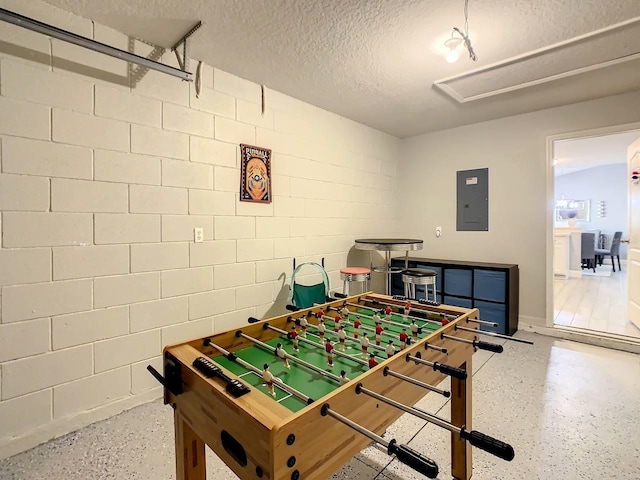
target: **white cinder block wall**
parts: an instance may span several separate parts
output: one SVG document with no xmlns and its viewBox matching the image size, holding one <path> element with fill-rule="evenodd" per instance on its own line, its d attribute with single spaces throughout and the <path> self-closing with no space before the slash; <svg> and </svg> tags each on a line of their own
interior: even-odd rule
<svg viewBox="0 0 640 480">
<path fill-rule="evenodd" d="M 341 286 L 337 274 L 357 236 L 395 234 L 396 222 L 393 208 L 399 140 L 266 88 L 266 114 L 261 114 L 261 86 L 205 65 L 200 99 L 195 97 L 194 85 L 154 72 L 142 72 L 126 63 L 3 23 L 0 27 L 0 201 L 2 242 L 0 248 L 0 458 L 161 395 L 161 389 L 144 368 L 150 363 L 160 370 L 162 346 L 243 325 L 248 316 L 264 317 L 282 312 L 289 291 L 281 275 L 291 276 L 293 256 L 300 261 L 325 259 L 334 286 Z M 239 203 L 239 142 L 273 149 L 272 204 Z M 0 6 L 123 49 L 130 48 L 130 39 L 117 32 L 35 1 L 1 0 Z M 135 40 L 135 53 L 149 55 L 154 49 Z M 193 243 L 193 228 L 204 228 L 204 243 Z M 175 63 L 170 52 L 164 62 Z"/>
</svg>

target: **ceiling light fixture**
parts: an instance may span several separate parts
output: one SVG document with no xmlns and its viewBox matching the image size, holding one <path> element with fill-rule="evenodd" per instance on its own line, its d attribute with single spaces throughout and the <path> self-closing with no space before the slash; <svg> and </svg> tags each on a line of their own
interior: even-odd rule
<svg viewBox="0 0 640 480">
<path fill-rule="evenodd" d="M 448 63 L 455 63 L 459 58 L 459 54 L 458 47 L 462 44 L 465 46 L 469 53 L 469 58 L 474 61 L 477 61 L 477 57 L 471 43 L 468 33 L 468 6 L 469 0 L 465 0 L 464 12 L 465 22 L 464 33 L 457 27 L 453 27 L 451 37 L 445 41 L 445 47 L 450 49 L 445 58 Z"/>
</svg>

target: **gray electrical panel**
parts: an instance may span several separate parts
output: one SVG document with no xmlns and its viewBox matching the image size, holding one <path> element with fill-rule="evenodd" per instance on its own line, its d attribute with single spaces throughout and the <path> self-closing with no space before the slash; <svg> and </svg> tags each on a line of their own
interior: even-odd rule
<svg viewBox="0 0 640 480">
<path fill-rule="evenodd" d="M 488 231 L 488 168 L 462 171 L 457 171 L 457 231 Z"/>
</svg>

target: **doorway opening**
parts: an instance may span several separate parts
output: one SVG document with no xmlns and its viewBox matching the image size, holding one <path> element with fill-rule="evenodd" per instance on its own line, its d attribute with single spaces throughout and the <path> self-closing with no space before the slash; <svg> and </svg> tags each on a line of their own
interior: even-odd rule
<svg viewBox="0 0 640 480">
<path fill-rule="evenodd" d="M 630 321 L 627 309 L 627 239 L 629 235 L 629 193 L 627 148 L 640 138 L 640 129 L 595 135 L 569 137 L 552 141 L 553 198 L 553 325 L 602 334 L 640 339 L 640 329 Z"/>
</svg>

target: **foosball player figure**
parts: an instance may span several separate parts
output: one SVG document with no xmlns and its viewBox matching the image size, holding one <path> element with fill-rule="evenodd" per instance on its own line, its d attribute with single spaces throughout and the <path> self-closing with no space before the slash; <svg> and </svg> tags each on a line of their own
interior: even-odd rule
<svg viewBox="0 0 640 480">
<path fill-rule="evenodd" d="M 331 369 L 333 367 L 334 353 L 333 355 L 334 346 L 330 339 L 326 339 L 325 350 L 326 350 L 328 357 L 328 364 Z"/>
<path fill-rule="evenodd" d="M 382 333 L 384 330 L 384 329 L 380 323 L 377 323 L 375 329 L 375 333 L 376 345 L 379 346 L 380 346 L 382 337 Z"/>
<path fill-rule="evenodd" d="M 341 370 L 340 375 L 340 383 L 343 384 L 347 383 L 351 380 L 346 376 L 346 372 L 345 370 Z"/>
<path fill-rule="evenodd" d="M 418 334 L 419 328 L 417 324 L 416 325 L 415 320 L 412 320 L 410 326 L 413 338 L 416 339 L 418 338 Z"/>
<path fill-rule="evenodd" d="M 395 348 L 393 344 L 393 340 L 389 340 L 388 343 L 388 344 L 385 349 L 386 355 L 387 353 L 387 358 L 391 358 L 395 353 Z"/>
<path fill-rule="evenodd" d="M 326 325 L 324 324 L 324 320 L 320 317 L 319 323 L 317 327 L 318 333 L 320 340 L 320 342 L 324 342 L 324 340 L 326 329 Z"/>
<path fill-rule="evenodd" d="M 343 318 L 348 319 L 351 312 L 350 311 L 346 305 L 342 307 L 339 312 Z"/>
<path fill-rule="evenodd" d="M 343 326 L 340 326 L 338 333 L 338 335 L 340 350 L 344 352 L 346 351 L 345 343 L 346 337 L 346 333 Z"/>
<path fill-rule="evenodd" d="M 308 325 L 308 322 L 306 316 L 304 316 L 300 318 L 301 336 L 305 338 L 306 338 L 306 333 Z"/>
<path fill-rule="evenodd" d="M 365 333 L 364 331 L 360 340 L 362 351 L 362 358 L 365 359 L 366 357 L 368 348 L 370 344 L 369 340 L 367 337 L 366 331 Z"/>
<path fill-rule="evenodd" d="M 297 330 L 295 326 L 292 326 L 291 331 L 289 334 L 289 338 L 292 340 L 294 351 L 299 352 L 299 343 L 298 334 Z"/>
<path fill-rule="evenodd" d="M 283 362 L 286 367 L 286 368 L 290 369 L 291 368 L 287 358 L 287 354 L 283 348 L 282 344 L 278 343 L 276 347 L 275 353 Z"/>
<path fill-rule="evenodd" d="M 273 383 L 274 377 L 269 370 L 269 364 L 264 363 L 263 367 L 262 378 L 267 387 L 270 394 L 275 397 L 276 395 Z"/>
<path fill-rule="evenodd" d="M 441 314 L 441 323 L 443 326 L 448 324 L 449 322 L 449 321 L 445 314 Z"/>
<path fill-rule="evenodd" d="M 410 314 L 411 306 L 411 304 L 410 303 L 406 303 L 404 306 L 404 315 L 407 316 Z"/>
<path fill-rule="evenodd" d="M 334 332 L 338 332 L 340 328 L 340 324 L 341 320 L 342 319 L 340 315 L 335 315 L 337 316 L 333 319 L 334 323 Z"/>
<path fill-rule="evenodd" d="M 391 320 L 391 315 L 393 311 L 391 307 L 389 306 L 387 306 L 384 311 L 385 311 L 386 320 Z"/>
<path fill-rule="evenodd" d="M 354 331 L 354 338 L 358 339 L 357 338 L 359 337 L 360 329 L 360 328 L 362 324 L 359 316 L 356 316 L 356 317 L 353 323 Z"/>
<path fill-rule="evenodd" d="M 372 317 L 376 325 L 381 323 L 381 318 L 379 312 L 375 311 Z"/>
<path fill-rule="evenodd" d="M 368 364 L 369 368 L 371 369 L 378 365 L 378 362 L 377 362 L 373 353 L 371 353 L 369 357 Z"/>
<path fill-rule="evenodd" d="M 400 346 L 400 350 L 404 350 L 407 344 L 409 337 L 407 333 L 406 332 L 406 328 L 402 328 L 402 330 L 399 336 Z"/>
</svg>

